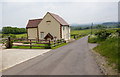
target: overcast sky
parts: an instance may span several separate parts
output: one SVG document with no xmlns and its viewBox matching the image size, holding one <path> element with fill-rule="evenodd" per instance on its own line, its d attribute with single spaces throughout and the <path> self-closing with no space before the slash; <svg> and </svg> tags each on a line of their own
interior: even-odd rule
<svg viewBox="0 0 120 77">
<path fill-rule="evenodd" d="M 5 1 L 1 1 L 0 6 L 0 21 L 0 25 L 3 25 L 0 27 L 7 26 L 25 27 L 29 19 L 31 19 L 42 18 L 46 13 L 47 12 L 51 12 L 57 14 L 67 21 L 70 24 L 85 24 L 95 22 L 93 23 L 106 22 L 118 21 L 118 1 L 120 0 L 79 0 L 70 0 L 72 1 L 64 0 L 53 0 L 48 2 L 48 0 L 44 0 L 40 1 L 36 0 L 3 0 Z M 19 2 L 20 1 L 22 2 Z"/>
</svg>

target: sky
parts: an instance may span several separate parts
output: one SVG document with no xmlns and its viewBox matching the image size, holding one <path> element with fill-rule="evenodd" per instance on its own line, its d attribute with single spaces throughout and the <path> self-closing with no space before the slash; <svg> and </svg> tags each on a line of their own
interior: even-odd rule
<svg viewBox="0 0 120 77">
<path fill-rule="evenodd" d="M 60 16 L 64 19 L 70 24 L 84 24 L 93 23 L 110 22 L 114 22 L 118 21 L 118 1 L 120 0 L 50 0 L 16 0 L 1 0 L 0 5 L 0 24 L 1 28 L 5 26 L 22 27 L 24 27 L 25 28 L 27 24 L 29 19 L 32 19 L 43 18 L 44 15 L 48 12 L 54 13 Z"/>
</svg>

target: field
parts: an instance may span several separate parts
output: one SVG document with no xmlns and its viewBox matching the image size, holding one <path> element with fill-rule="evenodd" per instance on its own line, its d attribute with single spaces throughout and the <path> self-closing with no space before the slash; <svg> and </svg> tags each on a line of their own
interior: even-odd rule
<svg viewBox="0 0 120 77">
<path fill-rule="evenodd" d="M 16 34 L 16 38 L 27 37 L 27 34 Z"/>
<path fill-rule="evenodd" d="M 71 30 L 71 35 L 76 34 L 90 34 L 91 33 L 91 29 L 87 29 L 85 30 Z M 97 30 L 98 29 L 92 29 L 92 33 L 95 33 Z"/>
</svg>

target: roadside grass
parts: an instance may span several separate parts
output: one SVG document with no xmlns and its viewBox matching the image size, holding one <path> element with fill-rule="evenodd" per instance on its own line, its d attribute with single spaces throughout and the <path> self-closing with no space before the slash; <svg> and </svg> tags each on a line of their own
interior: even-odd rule
<svg viewBox="0 0 120 77">
<path fill-rule="evenodd" d="M 63 43 L 61 44 L 51 48 L 52 49 L 56 49 L 63 46 L 69 44 L 67 43 Z"/>
<path fill-rule="evenodd" d="M 2 36 L 1 32 L 0 35 L 1 36 Z"/>
<path fill-rule="evenodd" d="M 107 29 L 105 30 L 111 33 L 110 37 L 109 35 L 106 39 L 101 39 L 94 35 L 89 36 L 88 41 L 90 43 L 98 43 L 99 45 L 92 50 L 94 50 L 100 54 L 101 56 L 105 57 L 108 62 L 108 66 L 109 64 L 112 68 L 113 66 L 113 69 L 117 69 L 119 73 L 120 71 L 120 50 L 119 52 L 120 47 L 119 42 L 120 44 L 120 39 L 117 34 L 116 32 L 118 29 L 119 28 L 115 29 Z"/>
<path fill-rule="evenodd" d="M 120 64 L 118 65 L 119 60 L 120 62 L 120 51 L 117 49 L 119 48 L 118 45 L 119 47 L 118 42 L 118 38 L 110 38 L 105 41 L 101 43 L 100 42 L 100 46 L 99 44 L 98 46 L 94 48 L 95 51 L 99 53 L 106 58 L 109 63 L 109 65 L 111 65 L 115 64 L 117 66 L 114 68 L 118 69 L 119 73 L 120 71 Z M 118 55 L 119 55 L 119 56 L 118 57 Z"/>
</svg>

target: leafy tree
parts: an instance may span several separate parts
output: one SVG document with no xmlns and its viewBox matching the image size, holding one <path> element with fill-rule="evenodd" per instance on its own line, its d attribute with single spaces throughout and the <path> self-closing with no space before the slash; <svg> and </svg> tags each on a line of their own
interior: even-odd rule
<svg viewBox="0 0 120 77">
<path fill-rule="evenodd" d="M 26 33 L 26 29 L 24 28 L 11 27 L 3 27 L 2 29 L 2 33 L 5 34 L 21 34 Z"/>
</svg>

